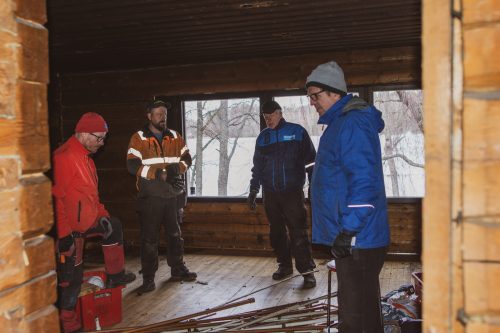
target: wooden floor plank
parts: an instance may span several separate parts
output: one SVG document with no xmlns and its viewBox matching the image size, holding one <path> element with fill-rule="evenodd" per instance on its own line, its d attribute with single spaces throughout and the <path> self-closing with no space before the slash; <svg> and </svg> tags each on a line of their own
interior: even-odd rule
<svg viewBox="0 0 500 333">
<path fill-rule="evenodd" d="M 159 270 L 156 276 L 156 283 L 157 289 L 153 292 L 140 296 L 136 296 L 136 289 L 143 283 L 139 274 L 137 280 L 129 285 L 123 290 L 122 313 L 122 322 L 114 327 L 141 326 L 185 315 L 217 306 L 230 300 L 247 294 L 276 282 L 270 277 L 277 267 L 275 258 L 269 257 L 229 256 L 198 254 L 190 254 L 185 256 L 185 260 L 189 269 L 198 273 L 198 282 L 169 282 L 170 270 L 165 259 L 160 260 Z M 318 297 L 326 294 L 328 277 L 326 266 L 327 260 L 321 259 L 316 259 L 316 264 L 319 272 L 315 274 L 317 281 L 316 288 L 305 290 L 301 288 L 303 280 L 300 276 L 249 296 L 255 298 L 255 303 L 224 311 L 217 314 L 219 316 L 254 310 Z M 411 272 L 421 269 L 421 263 L 395 262 L 386 262 L 380 275 L 381 287 L 381 293 L 384 294 L 404 284 L 412 283 Z M 127 258 L 126 268 L 136 273 L 140 270 L 140 258 Z M 336 274 L 332 274 L 332 290 L 336 290 Z"/>
</svg>

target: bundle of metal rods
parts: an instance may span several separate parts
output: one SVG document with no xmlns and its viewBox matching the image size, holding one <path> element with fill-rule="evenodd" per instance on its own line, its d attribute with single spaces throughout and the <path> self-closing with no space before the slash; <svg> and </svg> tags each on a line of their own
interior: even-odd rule
<svg viewBox="0 0 500 333">
<path fill-rule="evenodd" d="M 241 332 L 323 332 L 327 326 L 328 294 L 320 297 L 299 302 L 291 303 L 257 310 L 218 317 L 214 317 L 218 312 L 255 302 L 253 298 L 240 301 L 236 301 L 192 314 L 145 326 L 114 329 L 100 332 L 115 333 L 145 332 L 149 333 L 158 332 L 224 332 L 228 333 Z M 331 306 L 330 312 L 335 320 L 337 317 L 337 307 Z M 336 297 L 336 292 L 329 297 Z M 330 328 L 337 327 L 335 323 Z M 330 332 L 336 332 L 333 328 Z"/>
</svg>

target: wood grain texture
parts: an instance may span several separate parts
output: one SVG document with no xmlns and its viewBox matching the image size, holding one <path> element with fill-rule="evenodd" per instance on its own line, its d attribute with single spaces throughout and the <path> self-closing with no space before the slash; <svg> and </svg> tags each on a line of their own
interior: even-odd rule
<svg viewBox="0 0 500 333">
<path fill-rule="evenodd" d="M 25 281 L 23 278 L 25 267 L 25 262 L 23 256 L 24 249 L 23 246 L 23 242 L 20 236 L 16 233 L 0 234 L 0 293 L 5 290 Z"/>
<path fill-rule="evenodd" d="M 17 138 L 19 135 L 19 129 L 16 125 L 15 121 L 11 119 L 0 118 L 0 155 L 18 155 L 18 151 Z M 1 67 L 0 72 L 1 74 Z"/>
<path fill-rule="evenodd" d="M 49 139 L 47 113 L 47 84 L 28 82 L 20 80 L 18 84 L 17 94 L 18 102 L 17 125 L 20 129 L 19 136 L 19 151 L 23 173 L 32 173 L 38 171 L 45 171 L 50 168 Z"/>
<path fill-rule="evenodd" d="M 22 177 L 21 184 L 20 213 L 21 231 L 25 239 L 41 234 L 47 233 L 53 225 L 53 211 L 51 189 L 52 185 L 49 179 L 42 174 L 23 178 Z"/>
<path fill-rule="evenodd" d="M 250 211 L 244 202 L 190 202 L 185 209 L 185 215 L 182 230 L 186 248 L 195 249 L 202 249 L 225 250 L 223 249 L 272 252 L 269 240 L 269 226 L 262 203 L 258 205 L 256 211 Z M 419 255 L 421 251 L 421 203 L 389 203 L 389 221 L 391 236 L 391 244 L 388 252 L 395 253 L 415 254 Z M 125 243 L 135 247 L 140 244 L 140 232 L 135 205 L 135 201 L 123 201 L 117 202 L 104 202 L 109 212 L 121 219 L 123 226 Z M 160 238 L 160 245 L 166 245 L 163 231 Z M 311 235 L 311 223 L 309 218 L 309 235 Z M 120 190 L 120 184 L 115 189 Z"/>
<path fill-rule="evenodd" d="M 451 275 L 451 261 L 452 253 L 449 245 L 451 241 L 451 166 L 452 154 L 450 140 L 452 136 L 452 97 L 451 93 L 452 53 L 452 18 L 450 14 L 452 10 L 450 1 L 438 0 L 423 0 L 423 30 L 422 34 L 423 48 L 422 80 L 424 95 L 423 99 L 425 114 L 424 120 L 426 175 L 426 193 L 423 209 L 423 258 L 425 279 L 433 283 L 424 283 L 423 292 L 426 296 L 423 301 L 424 332 L 448 332 L 451 327 L 451 323 L 456 314 L 451 312 L 451 294 L 442 290 L 449 290 L 452 284 Z"/>
<path fill-rule="evenodd" d="M 400 48 L 373 49 L 369 52 L 360 51 L 336 52 L 285 57 L 247 60 L 197 65 L 177 66 L 129 71 L 118 71 L 103 73 L 69 74 L 62 77 L 63 105 L 68 106 L 96 104 L 112 104 L 128 102 L 138 103 L 144 102 L 155 95 L 174 95 L 225 92 L 259 91 L 298 88 L 303 88 L 306 77 L 317 64 L 335 59 L 343 67 L 349 85 L 396 83 L 419 83 L 419 49 L 411 47 Z"/>
<path fill-rule="evenodd" d="M 19 213 L 18 209 L 20 197 L 20 192 L 18 188 L 12 190 L 8 190 L 0 191 L 0 221 L 3 221 L 0 224 L 0 235 L 10 234 L 19 230 L 20 225 L 19 220 Z"/>
<path fill-rule="evenodd" d="M 468 316 L 475 316 L 480 315 L 484 318 L 485 315 L 498 315 L 500 312 L 500 304 L 498 300 L 500 296 L 500 286 L 498 283 L 498 278 L 500 275 L 500 262 L 492 262 L 488 263 L 482 262 L 467 262 L 464 264 L 465 298 L 465 310 Z"/>
<path fill-rule="evenodd" d="M 500 3 L 495 0 L 483 0 L 479 1 L 475 0 L 463 0 L 463 22 L 465 26 L 473 24 L 490 22 L 492 23 L 500 21 Z"/>
<path fill-rule="evenodd" d="M 464 29 L 464 86 L 467 91 L 498 91 L 500 88 L 500 62 L 496 61 L 494 55 L 499 54 L 500 50 L 500 24 L 491 23 L 468 29 Z"/>
<path fill-rule="evenodd" d="M 28 25 L 24 23 L 18 23 L 17 27 L 21 45 L 21 49 L 19 63 L 19 72 L 20 78 L 29 81 L 33 81 L 47 84 L 49 80 L 48 35 L 48 30 L 41 25 Z"/>
<path fill-rule="evenodd" d="M 0 309 L 2 314 L 7 315 L 13 318 L 19 318 L 44 308 L 49 305 L 55 303 L 57 297 L 56 292 L 56 274 L 52 271 L 13 288 L 0 292 Z"/>
<path fill-rule="evenodd" d="M 123 327 L 149 324 L 203 310 L 223 303 L 227 301 L 247 294 L 275 283 L 271 276 L 278 266 L 275 259 L 270 257 L 189 254 L 184 257 L 190 270 L 197 272 L 199 281 L 207 284 L 191 283 L 179 283 L 169 282 L 170 270 L 165 259 L 161 259 L 155 280 L 157 289 L 153 292 L 144 296 L 136 297 L 136 289 L 143 282 L 138 279 L 126 287 L 123 292 L 123 321 L 115 327 Z M 234 314 L 311 298 L 326 294 L 328 273 L 325 265 L 327 261 L 323 260 L 315 260 L 319 272 L 315 274 L 317 281 L 316 288 L 305 290 L 301 289 L 303 279 L 298 277 L 252 295 L 256 299 L 255 303 L 232 309 L 217 314 Z M 380 275 L 382 295 L 403 285 L 411 283 L 411 272 L 422 269 L 420 263 L 386 262 Z M 126 265 L 129 270 L 136 271 L 140 270 L 140 260 L 136 258 L 129 258 Z M 336 275 L 332 274 L 332 291 L 337 289 Z"/>
<path fill-rule="evenodd" d="M 33 0 L 16 0 L 16 9 L 15 13 L 17 17 L 36 22 L 42 24 L 46 23 L 47 19 L 45 1 Z"/>
</svg>

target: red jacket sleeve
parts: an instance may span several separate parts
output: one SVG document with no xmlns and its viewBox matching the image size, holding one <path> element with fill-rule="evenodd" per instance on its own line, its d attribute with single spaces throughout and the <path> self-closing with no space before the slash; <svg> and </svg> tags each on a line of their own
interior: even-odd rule
<svg viewBox="0 0 500 333">
<path fill-rule="evenodd" d="M 56 217 L 57 233 L 59 238 L 65 237 L 72 232 L 71 226 L 69 222 L 64 204 L 62 200 L 65 196 L 71 180 L 74 176 L 74 172 L 75 168 L 70 164 L 72 164 L 71 160 L 62 155 L 55 155 L 53 160 L 54 178 L 54 185 L 52 191 L 55 201 Z"/>
</svg>

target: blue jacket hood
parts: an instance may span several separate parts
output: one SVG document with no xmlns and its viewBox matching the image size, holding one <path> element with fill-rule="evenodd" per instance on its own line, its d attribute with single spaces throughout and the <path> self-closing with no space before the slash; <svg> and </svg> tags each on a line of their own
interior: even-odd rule
<svg viewBox="0 0 500 333">
<path fill-rule="evenodd" d="M 381 133 L 385 127 L 385 124 L 382 118 L 382 114 L 379 110 L 372 106 L 367 103 L 366 101 L 359 97 L 348 94 L 342 98 L 336 103 L 329 108 L 318 120 L 318 124 L 329 124 L 332 120 L 338 116 L 343 116 L 350 112 L 354 111 L 363 112 L 367 112 L 372 117 L 372 122 L 375 126 L 378 132 Z"/>
</svg>

